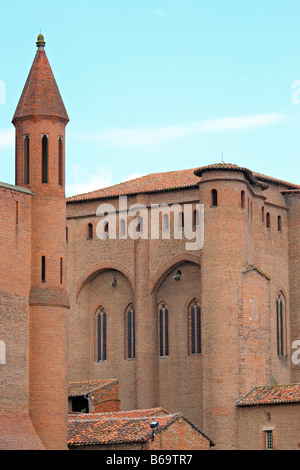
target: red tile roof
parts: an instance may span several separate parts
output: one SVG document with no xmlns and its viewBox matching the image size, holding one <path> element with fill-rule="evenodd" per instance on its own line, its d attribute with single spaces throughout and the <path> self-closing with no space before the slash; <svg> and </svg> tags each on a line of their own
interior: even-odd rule
<svg viewBox="0 0 300 470">
<path fill-rule="evenodd" d="M 105 188 L 93 191 L 88 193 L 72 196 L 67 199 L 67 203 L 82 202 L 90 200 L 110 198 L 122 195 L 127 196 L 142 193 L 149 193 L 166 191 L 191 188 L 196 188 L 200 180 L 202 171 L 207 170 L 218 170 L 226 169 L 243 171 L 251 181 L 262 186 L 264 181 L 282 185 L 291 190 L 300 189 L 300 186 L 273 178 L 258 174 L 244 168 L 239 167 L 236 165 L 222 163 L 194 169 L 190 169 L 151 174 Z M 198 173 L 197 177 L 194 172 Z M 263 189 L 266 189 L 266 184 Z"/>
<path fill-rule="evenodd" d="M 300 403 L 300 384 L 290 384 L 286 385 L 280 385 L 272 386 L 256 387 L 252 390 L 243 398 L 237 402 L 238 407 L 239 406 L 270 405 L 276 404 L 291 403 Z"/>
<path fill-rule="evenodd" d="M 110 379 L 106 380 L 85 381 L 77 382 L 70 382 L 68 385 L 68 396 L 80 396 L 85 395 L 99 389 L 118 382 L 118 380 L 116 379 Z"/>
<path fill-rule="evenodd" d="M 55 116 L 68 121 L 69 119 L 56 82 L 45 52 L 44 47 L 39 47 L 37 51 L 20 99 L 14 115 L 13 120 L 27 116 Z"/>
<path fill-rule="evenodd" d="M 37 434 L 27 413 L 19 412 L 9 412 L 0 410 L 0 450 L 43 450 L 45 449 Z"/>
<path fill-rule="evenodd" d="M 193 170 L 181 170 L 179 171 L 174 171 L 163 173 L 150 174 L 145 176 L 121 183 L 112 186 L 76 196 L 69 197 L 67 200 L 68 203 L 73 202 L 77 202 L 89 200 L 116 197 L 120 195 L 130 195 L 142 193 L 148 193 L 165 191 L 184 188 L 194 187 L 196 188 L 199 181 L 199 178 L 194 175 Z"/>
<path fill-rule="evenodd" d="M 159 407 L 154 409 L 125 411 L 110 413 L 98 413 L 86 414 L 82 413 L 69 415 L 69 435 L 68 442 L 69 446 L 96 445 L 102 445 L 122 443 L 130 443 L 145 442 L 152 437 L 152 430 L 149 425 L 153 421 L 158 421 L 159 424 L 156 433 L 161 432 L 177 420 L 181 418 L 185 419 L 181 413 L 168 413 Z M 190 423 L 195 428 L 207 439 L 213 444 L 207 436 L 194 425 Z"/>
</svg>

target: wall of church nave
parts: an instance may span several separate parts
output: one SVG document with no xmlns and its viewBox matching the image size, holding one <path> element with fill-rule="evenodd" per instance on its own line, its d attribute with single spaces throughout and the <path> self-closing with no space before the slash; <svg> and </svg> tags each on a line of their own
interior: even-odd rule
<svg viewBox="0 0 300 470">
<path fill-rule="evenodd" d="M 190 262 L 183 262 L 167 275 L 157 291 L 158 339 L 159 381 L 159 405 L 170 411 L 181 411 L 187 417 L 200 426 L 202 425 L 202 367 L 201 344 L 201 301 L 200 278 L 200 266 Z M 176 281 L 176 275 L 181 277 Z"/>
<path fill-rule="evenodd" d="M 69 336 L 69 381 L 119 379 L 119 391 L 120 405 L 122 409 L 135 409 L 135 362 L 133 345 L 134 337 L 134 313 L 133 294 L 130 282 L 121 272 L 113 269 L 107 269 L 94 275 L 83 287 L 78 296 L 76 304 L 71 306 Z M 131 319 L 130 336 L 132 348 L 128 353 L 128 323 Z"/>
</svg>

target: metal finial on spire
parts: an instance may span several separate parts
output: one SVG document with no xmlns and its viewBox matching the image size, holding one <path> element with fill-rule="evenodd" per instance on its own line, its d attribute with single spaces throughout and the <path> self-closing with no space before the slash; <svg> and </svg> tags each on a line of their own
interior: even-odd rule
<svg viewBox="0 0 300 470">
<path fill-rule="evenodd" d="M 44 36 L 41 34 L 39 34 L 37 38 L 37 40 L 36 44 L 38 48 L 41 47 L 45 47 L 45 43 Z"/>
</svg>

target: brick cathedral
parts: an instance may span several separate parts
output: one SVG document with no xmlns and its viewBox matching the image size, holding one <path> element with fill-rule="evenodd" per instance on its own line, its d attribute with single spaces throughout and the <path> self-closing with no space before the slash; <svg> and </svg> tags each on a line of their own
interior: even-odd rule
<svg viewBox="0 0 300 470">
<path fill-rule="evenodd" d="M 210 436 L 216 444 L 216 449 L 262 449 L 270 441 L 275 448 L 295 449 L 300 446 L 300 370 L 298 349 L 300 337 L 300 186 L 257 173 L 233 164 L 222 163 L 185 170 L 154 174 L 89 193 L 65 198 L 65 129 L 69 119 L 46 55 L 44 37 L 38 35 L 36 55 L 14 115 L 16 178 L 15 185 L 0 183 L 1 244 L 0 285 L 0 448 L 7 448 L 7 442 L 24 448 L 68 449 L 68 382 L 115 379 L 119 381 L 120 404 L 122 411 L 160 407 L 172 412 L 181 412 Z M 198 250 L 188 245 L 185 228 L 189 222 L 194 231 L 201 225 L 203 244 Z M 153 206 L 159 206 L 157 237 L 149 236 Z M 135 236 L 128 236 L 130 227 Z M 126 208 L 120 202 L 126 199 Z"/>
</svg>

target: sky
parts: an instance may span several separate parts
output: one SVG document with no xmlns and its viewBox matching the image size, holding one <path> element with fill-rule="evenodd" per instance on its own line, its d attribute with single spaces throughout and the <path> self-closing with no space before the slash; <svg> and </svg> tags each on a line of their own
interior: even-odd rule
<svg viewBox="0 0 300 470">
<path fill-rule="evenodd" d="M 14 128 L 11 121 L 35 55 L 37 35 L 41 32 L 46 40 L 46 52 L 70 119 L 66 129 L 66 196 L 80 194 L 151 173 L 194 168 L 224 161 L 300 185 L 300 1 L 295 0 L 91 0 L 84 2 L 80 0 L 15 0 L 11 2 L 0 0 L 0 181 L 14 184 Z"/>
</svg>

